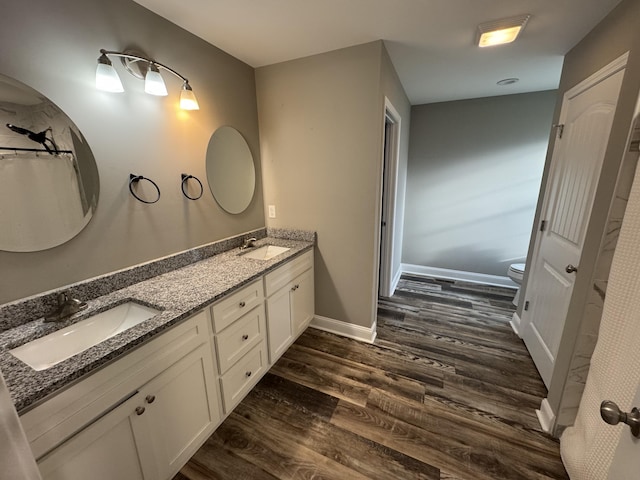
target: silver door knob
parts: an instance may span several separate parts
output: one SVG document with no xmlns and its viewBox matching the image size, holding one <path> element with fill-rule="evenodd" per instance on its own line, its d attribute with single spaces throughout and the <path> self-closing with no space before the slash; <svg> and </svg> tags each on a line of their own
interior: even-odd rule
<svg viewBox="0 0 640 480">
<path fill-rule="evenodd" d="M 616 425 L 621 422 L 627 424 L 630 428 L 632 434 L 636 437 L 640 438 L 640 410 L 634 407 L 630 413 L 622 412 L 615 402 L 605 400 L 601 403 L 600 410 L 602 419 L 607 423 L 611 425 Z"/>
<path fill-rule="evenodd" d="M 568 273 L 573 273 L 577 272 L 578 268 L 572 265 L 573 264 L 568 264 L 566 267 L 565 271 Z"/>
</svg>

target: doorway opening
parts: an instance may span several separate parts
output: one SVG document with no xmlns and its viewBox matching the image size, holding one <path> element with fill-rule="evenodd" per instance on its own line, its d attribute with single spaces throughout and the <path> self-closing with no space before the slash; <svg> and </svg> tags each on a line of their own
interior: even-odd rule
<svg viewBox="0 0 640 480">
<path fill-rule="evenodd" d="M 396 218 L 396 201 L 397 189 L 401 118 L 399 114 L 389 100 L 385 98 L 382 164 L 381 209 L 380 216 L 379 263 L 377 293 L 374 297 L 376 299 L 380 296 L 388 297 L 392 295 L 398 282 L 401 271 L 399 254 L 394 255 L 396 246 L 401 245 L 401 235 L 400 226 Z"/>
</svg>

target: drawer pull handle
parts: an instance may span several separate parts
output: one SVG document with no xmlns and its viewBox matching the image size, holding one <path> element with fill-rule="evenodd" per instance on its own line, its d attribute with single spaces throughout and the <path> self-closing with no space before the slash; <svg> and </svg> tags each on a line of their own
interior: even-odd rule
<svg viewBox="0 0 640 480">
<path fill-rule="evenodd" d="M 155 395 L 147 395 L 145 399 L 145 400 L 148 404 L 152 404 L 155 400 L 156 399 Z"/>
<path fill-rule="evenodd" d="M 252 374 L 252 372 L 250 371 L 248 371 L 245 373 L 246 377 L 250 377 Z"/>
<path fill-rule="evenodd" d="M 242 335 L 242 340 L 244 341 L 248 340 L 249 336 L 247 334 L 243 334 L 245 335 Z"/>
<path fill-rule="evenodd" d="M 241 308 L 245 307 L 246 303 L 243 301 L 242 300 L 239 304 L 240 309 Z"/>
<path fill-rule="evenodd" d="M 136 407 L 135 411 L 138 416 L 142 415 L 145 411 L 145 407 L 137 406 L 139 407 Z"/>
</svg>

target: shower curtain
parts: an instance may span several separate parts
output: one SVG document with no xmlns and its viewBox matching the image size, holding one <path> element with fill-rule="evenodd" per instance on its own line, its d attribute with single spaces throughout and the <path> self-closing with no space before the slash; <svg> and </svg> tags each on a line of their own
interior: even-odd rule
<svg viewBox="0 0 640 480">
<path fill-rule="evenodd" d="M 640 387 L 640 349 L 638 343 L 640 336 L 640 168 L 637 168 L 611 269 L 598 339 L 591 361 L 590 369 L 574 426 L 568 428 L 561 437 L 561 454 L 571 480 L 621 480 L 610 473 L 612 467 L 619 468 L 617 464 L 613 465 L 613 460 L 620 441 L 630 442 L 630 431 L 626 425 L 609 426 L 599 416 L 600 403 L 604 400 L 613 400 L 624 411 L 631 411 L 634 398 Z M 635 455 L 624 460 L 640 467 L 640 449 Z M 640 473 L 636 472 L 631 478 L 640 478 Z"/>
</svg>

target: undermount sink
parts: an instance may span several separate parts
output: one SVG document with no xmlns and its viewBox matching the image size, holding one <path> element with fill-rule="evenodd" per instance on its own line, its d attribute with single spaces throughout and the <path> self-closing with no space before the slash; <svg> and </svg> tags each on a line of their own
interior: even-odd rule
<svg viewBox="0 0 640 480">
<path fill-rule="evenodd" d="M 271 245 L 265 245 L 242 255 L 245 257 L 260 260 L 268 260 L 291 249 L 290 248 Z"/>
<path fill-rule="evenodd" d="M 158 314 L 161 311 L 132 301 L 124 303 L 80 321 L 74 324 L 34 340 L 14 349 L 10 350 L 11 354 L 24 362 L 37 371 L 45 370 L 140 323 Z"/>
</svg>

